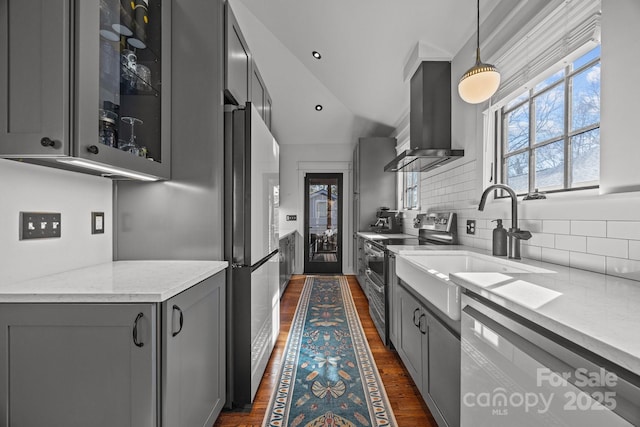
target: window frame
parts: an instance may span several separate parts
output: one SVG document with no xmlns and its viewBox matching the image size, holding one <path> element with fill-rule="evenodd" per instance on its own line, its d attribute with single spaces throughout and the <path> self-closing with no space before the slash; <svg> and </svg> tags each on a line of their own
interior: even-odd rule
<svg viewBox="0 0 640 427">
<path fill-rule="evenodd" d="M 420 207 L 420 172 L 415 170 L 411 170 L 413 171 L 401 172 L 402 176 L 403 204 L 403 209 L 408 210 L 418 210 Z M 415 198 L 416 202 L 415 205 L 411 202 L 414 200 L 413 195 L 415 191 L 416 196 Z M 411 181 L 413 182 L 410 186 L 408 182 L 410 177 L 412 177 Z"/>
<path fill-rule="evenodd" d="M 564 157 L 562 188 L 548 189 L 542 189 L 546 193 L 558 193 L 599 188 L 599 177 L 597 184 L 590 184 L 575 186 L 570 186 L 571 170 L 571 140 L 577 136 L 600 128 L 600 121 L 578 129 L 571 130 L 572 112 L 572 99 L 573 78 L 597 64 L 601 64 L 601 51 L 598 56 L 576 68 L 572 69 L 573 64 L 579 57 L 568 61 L 569 57 L 576 54 L 569 55 L 562 61 L 563 67 L 554 66 L 550 68 L 524 87 L 508 96 L 494 111 L 493 117 L 495 132 L 493 147 L 494 152 L 493 159 L 492 175 L 496 177 L 496 182 L 506 183 L 508 158 L 528 152 L 528 192 L 515 192 L 520 196 L 536 191 L 535 151 L 542 147 L 562 141 Z M 564 121 L 562 134 L 539 142 L 535 142 L 535 100 L 561 85 L 563 86 L 564 94 Z M 506 153 L 507 140 L 508 114 L 525 105 L 528 105 L 529 113 L 528 143 L 525 147 Z M 565 74 L 557 81 L 543 88 L 536 91 L 536 85 L 562 70 Z M 508 104 L 522 95 L 527 93 L 527 98 L 513 105 Z M 584 56 L 597 47 L 592 47 L 580 56 Z"/>
</svg>

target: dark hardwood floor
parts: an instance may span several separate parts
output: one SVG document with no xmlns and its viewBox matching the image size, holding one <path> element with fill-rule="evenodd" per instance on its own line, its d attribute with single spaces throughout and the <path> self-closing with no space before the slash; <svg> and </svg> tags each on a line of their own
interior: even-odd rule
<svg viewBox="0 0 640 427">
<path fill-rule="evenodd" d="M 355 304 L 368 341 L 396 418 L 398 427 L 438 427 L 423 400 L 396 352 L 385 348 L 377 333 L 368 311 L 368 303 L 366 297 L 358 284 L 355 276 L 347 276 Z M 250 411 L 223 411 L 214 426 L 257 427 L 261 426 L 273 390 L 279 378 L 280 364 L 290 327 L 306 276 L 302 275 L 293 275 L 281 300 L 281 330 L 274 350 L 257 393 L 253 407 Z"/>
</svg>

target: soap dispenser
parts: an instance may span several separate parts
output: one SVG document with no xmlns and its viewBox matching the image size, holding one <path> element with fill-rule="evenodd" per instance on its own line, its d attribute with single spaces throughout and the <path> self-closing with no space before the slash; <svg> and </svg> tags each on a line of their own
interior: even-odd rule
<svg viewBox="0 0 640 427">
<path fill-rule="evenodd" d="M 502 219 L 496 219 L 491 222 L 497 222 L 497 226 L 493 231 L 493 237 L 492 254 L 495 256 L 507 256 L 507 233 L 506 229 L 502 225 Z"/>
</svg>

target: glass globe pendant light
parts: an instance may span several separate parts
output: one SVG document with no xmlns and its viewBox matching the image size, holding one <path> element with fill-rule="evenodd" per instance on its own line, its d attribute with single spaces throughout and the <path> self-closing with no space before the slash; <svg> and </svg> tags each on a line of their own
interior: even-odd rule
<svg viewBox="0 0 640 427">
<path fill-rule="evenodd" d="M 475 65 L 466 72 L 459 81 L 458 90 L 460 97 L 466 102 L 472 104 L 477 104 L 485 101 L 491 97 L 498 89 L 500 82 L 500 74 L 494 65 L 483 63 L 480 58 L 479 35 L 480 5 L 479 0 L 477 2 L 477 40 L 476 61 Z"/>
</svg>

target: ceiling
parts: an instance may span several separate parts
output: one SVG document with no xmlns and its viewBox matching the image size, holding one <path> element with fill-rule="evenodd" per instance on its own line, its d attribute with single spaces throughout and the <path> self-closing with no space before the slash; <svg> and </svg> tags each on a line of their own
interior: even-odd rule
<svg viewBox="0 0 640 427">
<path fill-rule="evenodd" d="M 409 102 L 409 84 L 404 77 L 404 68 L 419 41 L 422 59 L 451 60 L 475 33 L 476 5 L 475 0 L 321 0 L 229 0 L 273 100 L 273 131 L 280 144 L 353 144 L 359 136 L 389 136 L 408 112 Z M 482 0 L 481 5 L 481 22 L 493 9 L 500 0 Z M 314 50 L 323 54 L 319 61 L 311 55 Z M 324 108 L 319 112 L 313 107 L 321 103 Z M 459 76 L 452 76 L 452 82 L 456 82 Z M 469 58 L 469 66 L 473 65 L 473 58 Z"/>
</svg>

